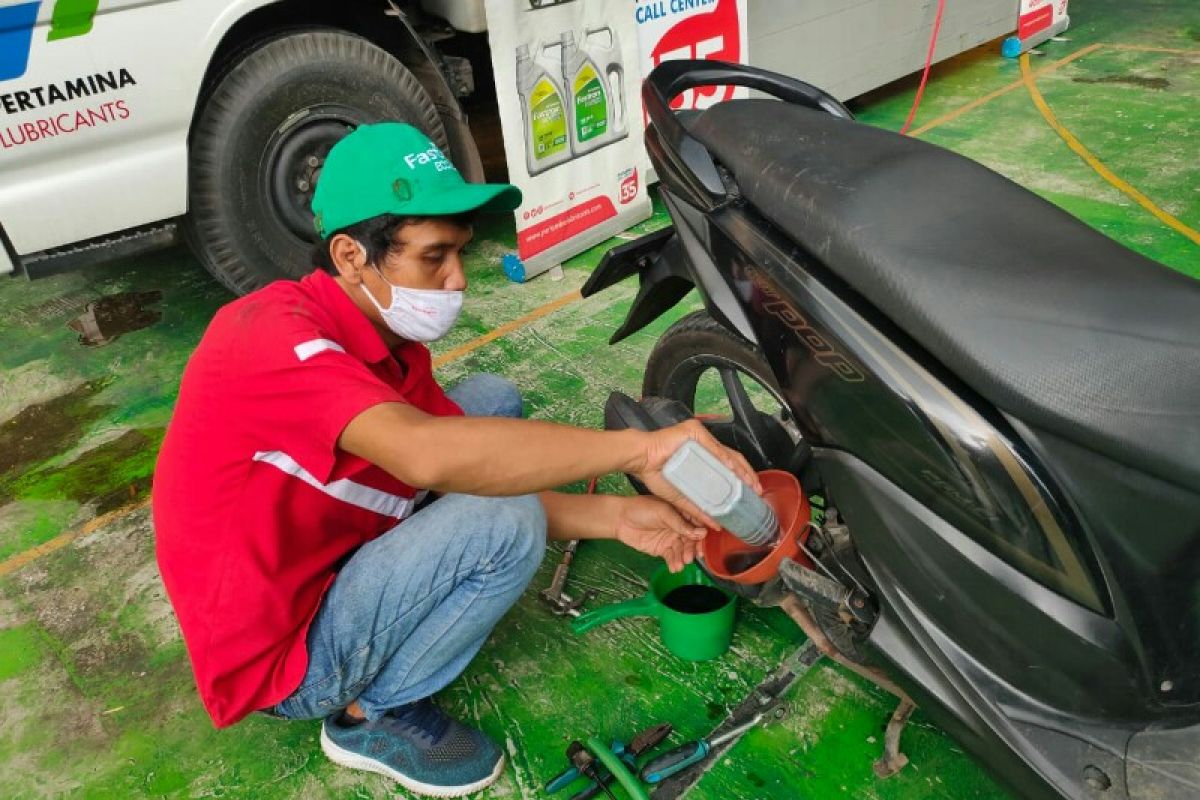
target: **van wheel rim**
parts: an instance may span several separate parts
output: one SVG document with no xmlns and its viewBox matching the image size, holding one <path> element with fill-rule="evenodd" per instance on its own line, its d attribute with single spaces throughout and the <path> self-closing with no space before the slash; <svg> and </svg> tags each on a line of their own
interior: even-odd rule
<svg viewBox="0 0 1200 800">
<path fill-rule="evenodd" d="M 263 175 L 274 214 L 286 229 L 303 241 L 316 242 L 319 238 L 314 227 L 311 205 L 315 187 L 326 157 L 334 144 L 359 125 L 367 121 L 361 113 L 346 106 L 323 105 L 305 109 L 290 116 L 273 132 L 265 150 Z"/>
</svg>

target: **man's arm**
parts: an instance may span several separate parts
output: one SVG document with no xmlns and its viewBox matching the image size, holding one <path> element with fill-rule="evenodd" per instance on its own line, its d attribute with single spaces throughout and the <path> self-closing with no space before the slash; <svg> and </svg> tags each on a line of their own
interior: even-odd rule
<svg viewBox="0 0 1200 800">
<path fill-rule="evenodd" d="M 382 403 L 365 410 L 349 423 L 338 440 L 340 448 L 376 464 L 407 484 L 444 493 L 450 492 L 492 496 L 528 494 L 612 471 L 638 469 L 644 448 L 636 431 L 607 432 L 573 427 L 540 421 L 489 417 L 436 417 L 404 403 Z"/>
<path fill-rule="evenodd" d="M 688 440 L 698 441 L 759 492 L 759 481 L 742 456 L 718 444 L 699 422 L 691 421 L 654 432 L 593 430 L 534 420 L 519 420 L 491 417 L 435 417 L 403 403 L 381 403 L 361 412 L 346 426 L 338 440 L 339 448 L 372 462 L 407 484 L 430 490 L 492 496 L 530 494 L 617 470 L 636 475 L 655 493 L 698 522 L 718 526 L 670 486 L 659 474 L 667 459 Z"/>
<path fill-rule="evenodd" d="M 545 490 L 538 495 L 546 512 L 548 538 L 566 541 L 577 539 L 615 539 L 621 502 L 627 498 L 613 495 L 581 494 L 569 494 Z"/>
</svg>

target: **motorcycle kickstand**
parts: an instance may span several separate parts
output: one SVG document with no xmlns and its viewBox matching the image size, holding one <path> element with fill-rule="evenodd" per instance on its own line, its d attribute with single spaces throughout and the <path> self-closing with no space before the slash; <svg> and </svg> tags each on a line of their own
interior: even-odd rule
<svg viewBox="0 0 1200 800">
<path fill-rule="evenodd" d="M 892 681 L 880 670 L 856 663 L 845 657 L 821 630 L 808 610 L 796 595 L 788 595 L 779 605 L 790 616 L 826 656 L 868 680 L 898 698 L 900 702 L 889 722 L 885 734 L 884 754 L 874 764 L 875 773 L 881 778 L 893 776 L 908 763 L 908 758 L 899 749 L 901 733 L 916 706 L 906 692 Z"/>
<path fill-rule="evenodd" d="M 900 751 L 900 740 L 903 729 L 909 720 L 916 707 L 912 701 L 906 698 L 900 700 L 887 725 L 884 740 L 884 751 L 880 758 L 873 763 L 873 772 L 881 779 L 890 777 L 898 772 L 909 763 L 908 757 Z"/>
</svg>

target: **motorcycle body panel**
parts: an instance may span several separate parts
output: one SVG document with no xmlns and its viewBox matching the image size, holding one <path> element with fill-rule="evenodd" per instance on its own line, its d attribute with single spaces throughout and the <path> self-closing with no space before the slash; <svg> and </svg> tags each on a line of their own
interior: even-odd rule
<svg viewBox="0 0 1200 800">
<path fill-rule="evenodd" d="M 616 339 L 640 328 L 678 302 L 694 284 L 711 316 L 760 349 L 771 368 L 791 417 L 811 450 L 827 496 L 845 521 L 880 614 L 866 639 L 867 649 L 936 721 L 982 759 L 1025 798 L 1167 798 L 1200 796 L 1200 498 L 1183 486 L 1131 469 L 1002 412 L 963 382 L 816 257 L 821 248 L 788 236 L 742 199 L 733 181 L 664 109 L 671 91 L 700 79 L 730 78 L 736 68 L 687 78 L 687 67 L 676 65 L 643 91 L 652 121 L 645 138 L 675 228 L 633 243 L 642 289 Z M 602 263 L 589 286 L 633 274 L 628 258 Z M 805 105 L 821 105 L 821 95 L 793 90 Z"/>
<path fill-rule="evenodd" d="M 702 249 L 719 272 L 679 262 L 642 277 L 691 275 L 710 313 L 742 333 L 729 319 L 740 315 L 771 364 L 795 421 L 810 444 L 830 496 L 846 519 L 884 611 L 868 642 L 928 712 L 1028 797 L 1048 796 L 1088 796 L 1084 768 L 1097 768 L 1123 785 L 1122 756 L 1126 742 L 1153 718 L 1154 690 L 1148 683 L 1141 642 L 1114 619 L 1107 564 L 1096 558 L 1097 547 L 1041 462 L 1005 418 L 932 363 L 922 363 L 923 353 L 800 249 L 736 204 L 705 215 L 664 191 L 677 227 L 663 258 L 673 261 Z M 629 314 L 649 322 L 660 307 L 649 301 Z M 1081 735 L 1086 719 L 1092 735 Z"/>
</svg>

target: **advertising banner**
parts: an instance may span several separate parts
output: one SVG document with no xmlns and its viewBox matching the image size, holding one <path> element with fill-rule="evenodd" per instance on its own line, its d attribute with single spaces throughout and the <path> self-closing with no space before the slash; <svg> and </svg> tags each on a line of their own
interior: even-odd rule
<svg viewBox="0 0 1200 800">
<path fill-rule="evenodd" d="M 523 281 L 649 217 L 651 210 L 644 174 L 643 120 L 639 100 L 640 72 L 633 0 L 585 3 L 568 0 L 487 0 L 485 8 L 510 182 L 521 188 L 525 199 L 516 212 L 518 259 L 506 259 L 505 272 L 512 280 Z"/>
<path fill-rule="evenodd" d="M 647 74 L 662 61 L 684 59 L 710 59 L 746 64 L 748 60 L 747 0 L 637 0 L 634 12 L 641 55 L 642 73 Z M 741 87 L 700 87 L 684 92 L 672 102 L 672 109 L 704 109 L 724 100 L 748 97 L 748 90 Z"/>
<path fill-rule="evenodd" d="M 643 77 L 662 61 L 684 59 L 711 59 L 748 64 L 747 0 L 637 0 L 634 11 L 641 57 L 641 66 Z M 725 100 L 748 97 L 750 91 L 743 87 L 710 87 L 688 89 L 670 102 L 673 109 L 703 109 Z M 654 183 L 657 179 L 648 157 L 643 154 L 642 169 L 648 183 Z M 647 122 L 643 107 L 643 124 Z"/>
</svg>

